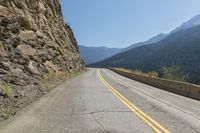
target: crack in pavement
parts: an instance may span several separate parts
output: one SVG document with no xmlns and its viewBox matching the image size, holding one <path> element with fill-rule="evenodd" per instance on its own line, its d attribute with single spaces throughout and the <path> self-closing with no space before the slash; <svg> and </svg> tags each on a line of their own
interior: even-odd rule
<svg viewBox="0 0 200 133">
<path fill-rule="evenodd" d="M 94 115 L 95 114 L 90 114 L 94 120 L 95 120 L 98 125 L 100 125 L 100 127 L 104 130 L 102 131 L 107 131 L 104 127 L 102 123 L 101 125 L 101 122 L 97 119 L 96 118 Z"/>
<path fill-rule="evenodd" d="M 127 110 L 123 110 L 109 111 L 103 110 L 101 111 L 95 111 L 84 113 L 77 113 L 63 114 L 57 114 L 49 113 L 52 115 L 58 115 L 62 116 L 65 115 L 74 116 L 78 116 L 91 115 L 99 113 L 124 113 L 122 112 L 127 113 L 131 113 L 131 111 Z M 39 115 L 43 115 L 43 116 L 47 114 L 48 113 L 38 113 Z"/>
</svg>

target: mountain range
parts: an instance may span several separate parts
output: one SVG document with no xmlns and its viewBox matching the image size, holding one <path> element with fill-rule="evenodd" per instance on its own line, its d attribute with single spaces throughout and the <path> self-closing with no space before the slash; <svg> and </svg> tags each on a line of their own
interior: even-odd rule
<svg viewBox="0 0 200 133">
<path fill-rule="evenodd" d="M 161 33 L 153 37 L 146 41 L 137 43 L 132 45 L 128 47 L 123 49 L 122 52 L 127 51 L 134 48 L 141 46 L 150 44 L 155 43 L 156 43 L 162 40 L 166 37 L 167 37 L 167 34 Z"/>
<path fill-rule="evenodd" d="M 134 70 L 139 69 L 145 72 L 153 71 L 157 71 L 162 76 L 162 68 L 169 67 L 178 66 L 184 74 L 187 81 L 193 83 L 200 84 L 200 47 L 200 17 L 196 16 L 171 32 L 169 34 L 159 41 L 145 45 L 133 48 L 115 55 L 103 61 L 89 65 L 95 67 L 122 67 Z M 175 72 L 178 73 L 180 72 Z"/>
<path fill-rule="evenodd" d="M 121 49 L 123 48 L 116 48 L 98 47 L 92 47 L 80 46 L 80 52 L 82 57 L 84 61 L 87 65 L 90 64 L 98 62 L 104 60 L 117 54 L 120 53 L 130 50 L 134 48 L 139 47 L 144 45 L 148 45 L 157 43 L 164 39 L 171 34 L 175 33 L 179 31 L 184 30 L 191 28 L 200 24 L 200 15 L 198 15 L 188 20 L 190 21 L 185 22 L 178 27 L 171 31 L 169 34 L 161 33 L 151 38 L 146 41 L 141 42 L 133 44 L 128 47 Z"/>
<path fill-rule="evenodd" d="M 169 33 L 174 33 L 179 31 L 182 30 L 192 28 L 192 27 L 200 25 L 200 15 L 197 15 L 195 16 L 186 22 L 185 21 L 182 25 L 181 23 L 181 26 L 178 27 Z"/>
<path fill-rule="evenodd" d="M 156 43 L 164 39 L 169 35 L 173 33 L 175 33 L 179 31 L 191 28 L 195 26 L 196 26 L 200 25 L 200 15 L 197 15 L 195 16 L 186 22 L 185 22 L 178 27 L 173 30 L 168 34 L 164 33 L 161 33 L 153 37 L 146 41 L 134 44 L 122 50 L 122 51 L 126 51 L 131 49 L 134 48 L 144 45 L 148 45 L 151 44 Z"/>
<path fill-rule="evenodd" d="M 112 56 L 118 53 L 123 49 L 121 48 L 115 48 L 99 47 L 90 47 L 82 46 L 80 45 L 79 47 L 80 53 L 82 57 L 82 58 L 86 64 L 89 64 L 97 62 L 103 60 Z"/>
</svg>

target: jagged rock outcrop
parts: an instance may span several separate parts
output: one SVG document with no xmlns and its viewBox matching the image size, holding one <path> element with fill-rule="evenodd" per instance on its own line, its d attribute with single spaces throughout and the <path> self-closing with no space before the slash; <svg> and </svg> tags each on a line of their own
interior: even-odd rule
<svg viewBox="0 0 200 133">
<path fill-rule="evenodd" d="M 48 72 L 69 71 L 75 71 L 79 70 L 83 68 L 83 63 L 80 57 L 77 43 L 74 37 L 73 33 L 71 29 L 68 25 L 64 23 L 60 5 L 58 0 L 0 0 L 0 88 L 0 108 L 0 112 L 2 112 L 3 106 L 11 106 L 12 101 L 17 104 L 23 104 L 24 100 L 19 100 L 19 96 L 30 101 L 42 93 L 42 86 L 38 77 L 50 73 Z M 5 86 L 8 85 L 8 81 L 12 92 L 12 97 L 8 99 L 5 99 L 2 97 L 5 90 Z"/>
</svg>

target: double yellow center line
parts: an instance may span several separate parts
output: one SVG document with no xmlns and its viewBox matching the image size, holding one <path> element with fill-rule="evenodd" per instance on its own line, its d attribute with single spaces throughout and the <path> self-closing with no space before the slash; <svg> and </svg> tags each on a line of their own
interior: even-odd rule
<svg viewBox="0 0 200 133">
<path fill-rule="evenodd" d="M 96 71 L 98 72 L 98 75 L 101 81 L 115 96 L 121 101 L 134 113 L 143 121 L 147 124 L 157 133 L 170 133 L 169 131 L 159 124 L 154 120 L 142 111 L 127 99 L 123 96 L 115 89 L 104 79 L 100 72 L 100 70 Z"/>
</svg>

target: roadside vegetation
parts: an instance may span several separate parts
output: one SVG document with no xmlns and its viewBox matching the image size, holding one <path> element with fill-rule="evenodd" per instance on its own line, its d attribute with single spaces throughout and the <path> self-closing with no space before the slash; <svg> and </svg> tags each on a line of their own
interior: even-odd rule
<svg viewBox="0 0 200 133">
<path fill-rule="evenodd" d="M 154 77 L 158 77 L 158 73 L 155 71 L 151 71 L 147 73 L 149 76 Z"/>
<path fill-rule="evenodd" d="M 124 71 L 126 71 L 131 72 L 137 74 L 153 77 L 164 78 L 162 79 L 172 80 L 184 82 L 189 82 L 187 74 L 185 73 L 184 72 L 180 66 L 176 65 L 172 66 L 165 66 L 163 67 L 158 71 L 153 70 L 148 72 L 144 72 L 141 70 L 140 69 L 132 70 L 124 68 L 117 68 Z"/>
<path fill-rule="evenodd" d="M 165 79 L 171 80 L 175 80 L 179 81 L 186 82 L 188 81 L 188 77 L 187 74 L 184 73 L 180 66 L 173 66 L 169 67 L 162 67 L 161 70 L 161 76 L 159 76 Z"/>
<path fill-rule="evenodd" d="M 67 71 L 61 72 L 56 72 L 52 71 L 47 74 L 40 76 L 37 78 L 43 83 L 45 90 L 44 88 L 43 93 L 45 93 L 49 92 L 53 88 L 62 82 L 65 81 L 65 80 L 80 74 L 84 72 L 85 71 L 87 70 L 83 70 L 83 71 L 72 73 Z"/>
<path fill-rule="evenodd" d="M 11 96 L 11 91 L 10 80 L 8 79 L 6 84 L 5 87 L 5 97 L 7 97 L 7 98 Z"/>
</svg>

